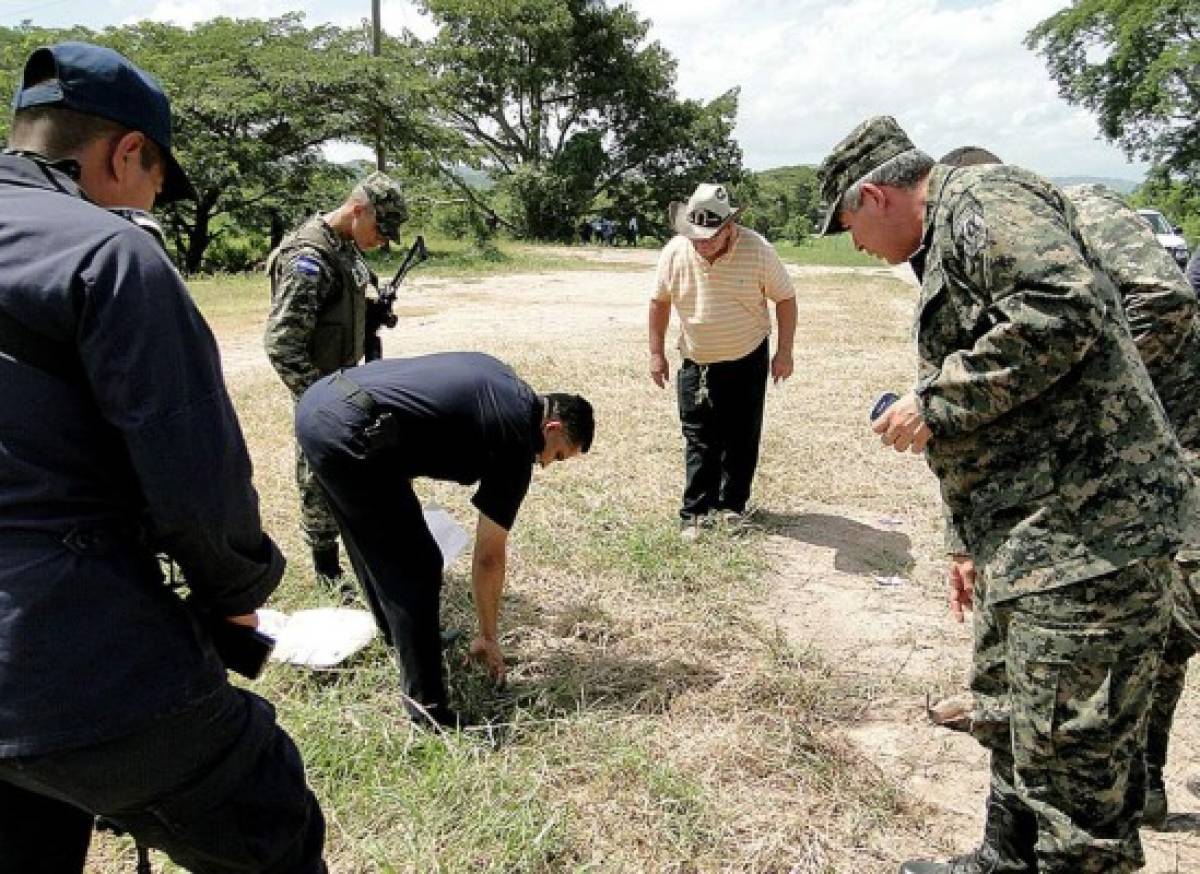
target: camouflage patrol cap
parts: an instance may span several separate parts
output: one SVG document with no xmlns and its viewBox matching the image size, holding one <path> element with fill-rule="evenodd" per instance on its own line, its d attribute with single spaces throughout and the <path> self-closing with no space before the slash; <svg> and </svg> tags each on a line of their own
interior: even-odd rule
<svg viewBox="0 0 1200 874">
<path fill-rule="evenodd" d="M 390 241 L 398 239 L 400 226 L 408 219 L 407 205 L 400 184 L 381 171 L 374 171 L 357 186 L 364 193 L 374 209 L 376 220 L 380 233 Z"/>
<path fill-rule="evenodd" d="M 822 236 L 841 232 L 845 230 L 838 218 L 842 200 L 849 189 L 878 167 L 900 155 L 916 149 L 894 118 L 887 116 L 875 116 L 861 123 L 834 148 L 818 170 L 822 196 L 827 208 L 820 232 Z"/>
</svg>

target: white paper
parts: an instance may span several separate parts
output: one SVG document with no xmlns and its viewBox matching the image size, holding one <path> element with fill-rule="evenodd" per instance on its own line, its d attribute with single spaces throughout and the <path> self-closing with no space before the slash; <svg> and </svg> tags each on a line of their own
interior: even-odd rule
<svg viewBox="0 0 1200 874">
<path fill-rule="evenodd" d="M 277 641 L 271 656 L 272 660 L 315 668 L 330 668 L 336 666 L 367 646 L 377 633 L 374 618 L 369 611 L 345 608 L 320 608 L 299 611 L 289 616 L 278 611 L 266 609 L 258 610 L 259 630 Z"/>
<path fill-rule="evenodd" d="M 444 509 L 434 504 L 423 511 L 427 526 L 437 542 L 443 556 L 443 568 L 447 570 L 469 543 L 469 536 L 466 530 Z"/>
</svg>

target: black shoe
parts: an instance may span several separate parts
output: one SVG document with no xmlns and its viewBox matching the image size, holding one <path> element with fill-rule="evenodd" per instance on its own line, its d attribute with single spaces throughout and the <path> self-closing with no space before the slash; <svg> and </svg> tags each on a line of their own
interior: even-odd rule
<svg viewBox="0 0 1200 874">
<path fill-rule="evenodd" d="M 314 569 L 319 576 L 333 580 L 343 576 L 343 570 L 340 564 L 338 544 L 335 542 L 331 544 L 324 544 L 312 547 L 312 557 Z"/>
<path fill-rule="evenodd" d="M 415 726 L 421 729 L 439 731 L 456 731 L 464 725 L 463 721 L 459 713 L 447 705 L 443 704 L 435 704 L 422 709 L 410 705 L 408 708 L 410 716 Z"/>
<path fill-rule="evenodd" d="M 1151 770 L 1147 775 L 1145 797 L 1142 814 L 1142 825 L 1155 830 L 1160 830 L 1165 826 L 1168 816 L 1168 805 L 1165 787 L 1161 774 L 1156 774 Z"/>
<path fill-rule="evenodd" d="M 984 838 L 980 847 L 971 853 L 955 857 L 945 862 L 921 861 L 909 861 L 902 864 L 899 874 L 1011 874 L 1037 874 L 1037 863 L 1034 848 L 1037 835 L 1036 816 L 1030 811 L 1009 802 L 993 788 L 988 795 Z"/>
</svg>

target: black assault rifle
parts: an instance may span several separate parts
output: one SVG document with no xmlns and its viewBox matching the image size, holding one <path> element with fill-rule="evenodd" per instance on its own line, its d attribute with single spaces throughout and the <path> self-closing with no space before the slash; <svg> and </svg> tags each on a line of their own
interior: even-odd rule
<svg viewBox="0 0 1200 874">
<path fill-rule="evenodd" d="M 427 258 L 427 251 L 423 237 L 418 235 L 402 261 L 396 273 L 384 288 L 380 289 L 376 300 L 368 301 L 366 317 L 365 344 L 365 360 L 368 362 L 380 359 L 382 355 L 382 342 L 379 332 L 382 327 L 393 328 L 397 323 L 397 317 L 392 310 L 400 285 L 408 272 Z"/>
</svg>

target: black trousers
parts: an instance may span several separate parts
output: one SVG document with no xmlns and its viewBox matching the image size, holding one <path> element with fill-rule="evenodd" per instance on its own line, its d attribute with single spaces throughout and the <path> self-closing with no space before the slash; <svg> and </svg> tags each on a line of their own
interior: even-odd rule
<svg viewBox="0 0 1200 874">
<path fill-rule="evenodd" d="M 412 485 L 387 450 L 369 450 L 360 434 L 371 415 L 345 406 L 336 387 L 322 382 L 309 391 L 318 403 L 301 406 L 296 420 L 297 436 L 337 520 L 350 561 L 383 636 L 394 651 L 409 712 L 415 720 L 424 720 L 424 710 L 438 723 L 451 723 L 454 719 L 447 702 L 440 635 L 440 600 L 443 564 L 441 551 L 428 527 Z M 345 415 L 330 416 L 317 405 L 323 403 Z"/>
<path fill-rule="evenodd" d="M 0 759 L 0 871 L 27 874 L 81 874 L 96 816 L 103 816 L 145 846 L 163 851 L 177 864 L 196 874 L 325 874 L 322 858 L 325 824 L 319 805 L 305 783 L 302 760 L 290 737 L 275 724 L 272 706 L 251 693 L 227 685 L 183 711 L 162 718 L 133 735 L 97 745 L 33 757 Z"/>
<path fill-rule="evenodd" d="M 678 404 L 685 446 L 687 476 L 680 516 L 686 521 L 714 511 L 727 510 L 743 512 L 749 499 L 753 477 L 757 466 L 769 365 L 768 339 L 764 339 L 760 346 L 739 360 L 702 365 L 685 358 L 677 376 Z"/>
</svg>

